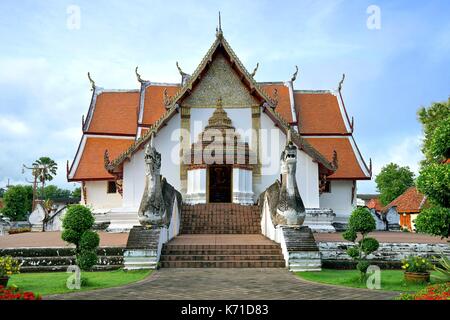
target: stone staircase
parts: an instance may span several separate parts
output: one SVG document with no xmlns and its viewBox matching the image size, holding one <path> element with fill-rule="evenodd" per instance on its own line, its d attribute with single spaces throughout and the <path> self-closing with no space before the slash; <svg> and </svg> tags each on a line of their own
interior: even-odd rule
<svg viewBox="0 0 450 320">
<path fill-rule="evenodd" d="M 283 232 L 289 257 L 289 269 L 293 271 L 321 271 L 321 255 L 312 232 L 310 228 L 306 226 L 303 226 L 299 228 L 294 228 L 284 227 Z"/>
<path fill-rule="evenodd" d="M 285 267 L 285 262 L 280 245 L 259 234 L 260 235 L 207 235 L 181 235 L 164 245 L 160 259 L 160 263 L 161 267 L 172 268 L 244 268 L 281 268 Z"/>
<path fill-rule="evenodd" d="M 260 217 L 260 210 L 258 206 L 246 206 L 230 203 L 208 203 L 210 204 L 183 205 L 182 209 L 181 234 L 261 234 Z"/>
</svg>

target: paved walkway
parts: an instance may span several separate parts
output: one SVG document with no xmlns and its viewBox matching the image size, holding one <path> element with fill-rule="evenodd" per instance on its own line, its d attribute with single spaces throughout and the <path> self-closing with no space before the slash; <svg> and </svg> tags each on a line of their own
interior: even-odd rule
<svg viewBox="0 0 450 320">
<path fill-rule="evenodd" d="M 127 286 L 44 297 L 48 299 L 56 299 L 60 300 L 71 299 L 104 300 L 115 299 L 184 300 L 212 300 L 216 299 L 233 300 L 253 299 L 258 300 L 323 300 L 327 299 L 340 300 L 372 300 L 391 299 L 399 293 L 377 290 L 357 289 L 318 284 L 302 280 L 285 269 L 193 269 L 163 269 L 153 272 L 151 276 L 139 282 Z"/>
</svg>

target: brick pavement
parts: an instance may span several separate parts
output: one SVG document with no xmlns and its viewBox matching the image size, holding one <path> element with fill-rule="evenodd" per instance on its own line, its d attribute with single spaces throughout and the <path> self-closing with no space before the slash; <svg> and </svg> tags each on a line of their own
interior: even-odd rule
<svg viewBox="0 0 450 320">
<path fill-rule="evenodd" d="M 395 292 L 341 287 L 315 283 L 303 280 L 283 268 L 257 269 L 209 269 L 182 268 L 178 269 L 163 269 L 153 272 L 151 276 L 137 283 L 121 287 L 43 297 L 47 299 L 68 300 L 106 300 L 115 299 L 177 300 L 212 300 L 216 299 L 235 300 L 251 299 L 260 300 L 350 300 L 374 300 L 391 299 L 399 294 Z"/>
</svg>

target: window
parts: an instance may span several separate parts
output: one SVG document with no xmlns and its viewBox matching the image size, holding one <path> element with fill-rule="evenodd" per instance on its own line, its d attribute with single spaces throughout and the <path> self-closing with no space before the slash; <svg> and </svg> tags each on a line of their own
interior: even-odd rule
<svg viewBox="0 0 450 320">
<path fill-rule="evenodd" d="M 107 188 L 107 192 L 108 194 L 115 193 L 117 192 L 116 185 L 115 181 L 108 181 Z"/>
<path fill-rule="evenodd" d="M 331 193 L 331 183 L 328 179 L 325 183 L 324 190 L 323 192 L 326 193 Z"/>
</svg>

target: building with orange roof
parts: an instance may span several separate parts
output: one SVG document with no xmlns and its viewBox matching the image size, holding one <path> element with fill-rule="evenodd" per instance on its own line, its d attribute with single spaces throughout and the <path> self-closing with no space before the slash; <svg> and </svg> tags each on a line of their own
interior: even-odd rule
<svg viewBox="0 0 450 320">
<path fill-rule="evenodd" d="M 356 181 L 371 179 L 371 166 L 365 162 L 353 137 L 353 121 L 347 114 L 342 95 L 343 79 L 336 90 L 298 90 L 294 88 L 298 69 L 288 81 L 258 82 L 254 79 L 257 68 L 251 73 L 245 68 L 220 31 L 210 49 L 192 74 L 184 73 L 177 64 L 181 76 L 180 83 L 167 83 L 144 80 L 136 69 L 138 88 L 127 90 L 108 90 L 97 86 L 89 75 L 93 92 L 87 113 L 82 122 L 83 133 L 73 161 L 67 165 L 67 180 L 82 183 L 82 203 L 92 207 L 97 217 L 107 218 L 118 229 L 128 229 L 137 223 L 137 213 L 144 190 L 144 148 L 151 140 L 161 156 L 161 174 L 182 196 L 185 203 L 231 202 L 246 205 L 256 204 L 260 194 L 280 177 L 280 155 L 289 139 L 297 148 L 297 163 L 296 178 L 301 198 L 307 210 L 327 210 L 335 225 L 345 225 L 351 212 L 356 205 Z M 215 111 L 223 107 L 230 128 L 239 134 L 235 136 L 252 162 L 219 164 L 186 162 L 185 155 L 190 154 L 205 128 L 215 121 Z M 221 165 L 226 173 L 225 184 L 217 188 L 212 174 Z"/>
<path fill-rule="evenodd" d="M 428 205 L 426 196 L 419 192 L 415 186 L 414 186 L 407 189 L 406 191 L 383 208 L 381 212 L 384 214 L 388 214 L 390 212 L 394 212 L 399 215 L 400 219 L 400 224 L 401 228 L 406 229 L 410 231 L 415 231 L 415 226 L 414 222 L 417 217 L 420 213 L 422 209 L 427 207 Z"/>
</svg>

